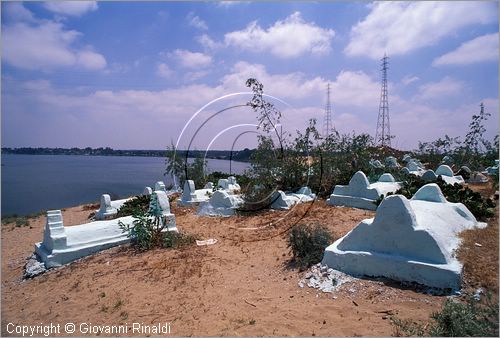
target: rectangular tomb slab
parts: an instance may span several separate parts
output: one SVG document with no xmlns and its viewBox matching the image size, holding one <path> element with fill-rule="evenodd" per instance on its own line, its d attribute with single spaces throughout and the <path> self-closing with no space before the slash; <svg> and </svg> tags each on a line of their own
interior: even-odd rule
<svg viewBox="0 0 500 338">
<path fill-rule="evenodd" d="M 84 224 L 65 227 L 63 221 L 62 214 L 60 210 L 47 211 L 47 223 L 45 229 L 43 241 L 35 244 L 35 251 L 45 264 L 47 268 L 60 266 L 75 260 L 109 248 L 130 242 L 127 232 L 123 232 L 119 225 L 120 220 L 124 224 L 132 226 L 134 219 L 131 215 L 111 220 L 97 221 Z M 177 231 L 175 219 L 175 215 L 170 213 L 169 205 L 164 205 L 165 198 L 168 204 L 168 198 L 163 190 L 153 192 L 158 195 L 165 194 L 165 196 L 157 196 L 161 202 L 162 216 L 164 216 L 168 225 L 164 231 Z"/>
</svg>

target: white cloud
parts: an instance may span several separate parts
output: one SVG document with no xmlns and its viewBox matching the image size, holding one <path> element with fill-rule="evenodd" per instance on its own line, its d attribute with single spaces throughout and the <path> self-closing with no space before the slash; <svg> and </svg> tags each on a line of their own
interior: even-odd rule
<svg viewBox="0 0 500 338">
<path fill-rule="evenodd" d="M 206 22 L 197 16 L 192 12 L 190 12 L 187 16 L 186 18 L 190 26 L 197 28 L 197 29 L 206 30 L 208 29 Z"/>
<path fill-rule="evenodd" d="M 278 21 L 273 25 L 267 29 L 262 29 L 256 21 L 251 22 L 244 30 L 230 32 L 226 34 L 224 40 L 226 45 L 237 47 L 242 49 L 257 52 L 267 51 L 276 56 L 282 58 L 290 58 L 297 57 L 305 53 L 318 54 L 327 54 L 331 49 L 331 41 L 335 34 L 334 30 L 321 28 L 314 23 L 306 23 L 301 16 L 300 12 L 295 12 L 284 20 Z"/>
<path fill-rule="evenodd" d="M 157 67 L 157 75 L 164 78 L 168 78 L 172 75 L 173 71 L 170 69 L 168 65 L 164 63 L 160 63 Z"/>
<path fill-rule="evenodd" d="M 76 62 L 80 65 L 87 69 L 92 70 L 98 70 L 106 68 L 107 63 L 105 58 L 102 55 L 91 50 L 84 50 L 77 53 L 77 58 Z"/>
<path fill-rule="evenodd" d="M 197 38 L 198 43 L 200 43 L 205 50 L 213 50 L 219 47 L 221 44 L 215 41 L 206 34 L 202 34 L 202 35 L 197 37 L 196 40 Z"/>
<path fill-rule="evenodd" d="M 212 57 L 208 55 L 198 52 L 193 52 L 186 50 L 177 49 L 170 54 L 181 66 L 185 68 L 189 68 L 193 69 L 207 67 L 212 63 Z"/>
<path fill-rule="evenodd" d="M 49 1 L 44 3 L 45 8 L 55 13 L 63 15 L 74 16 L 80 16 L 88 12 L 92 11 L 97 10 L 98 6 L 96 1 Z"/>
<path fill-rule="evenodd" d="M 497 9 L 494 3 L 486 2 L 447 2 L 443 1 L 433 2 L 424 1 L 412 2 L 394 2 L 378 2 L 370 6 L 371 11 L 366 18 L 351 28 L 350 41 L 344 51 L 348 56 L 367 56 L 374 59 L 379 59 L 386 53 L 390 55 L 403 55 L 419 48 L 434 45 L 445 37 L 455 33 L 460 29 L 469 25 L 490 23 L 496 20 Z"/>
<path fill-rule="evenodd" d="M 459 65 L 470 64 L 479 62 L 492 61 L 498 62 L 499 56 L 498 50 L 499 46 L 498 40 L 499 38 L 498 33 L 494 33 L 481 36 L 463 43 L 456 49 L 439 57 L 433 61 L 433 66 L 446 65 Z"/>
<path fill-rule="evenodd" d="M 405 86 L 410 84 L 419 80 L 419 77 L 410 75 L 406 75 L 401 81 Z"/>
<path fill-rule="evenodd" d="M 429 99 L 434 99 L 443 98 L 459 94 L 465 87 L 465 83 L 461 81 L 455 80 L 449 77 L 445 77 L 437 82 L 432 82 L 424 84 L 419 87 L 419 91 L 417 95 L 418 98 L 426 100 Z"/>
<path fill-rule="evenodd" d="M 72 43 L 83 34 L 73 30 L 65 30 L 62 24 L 50 21 L 46 21 L 38 25 L 33 26 L 21 22 L 11 25 L 4 26 L 2 34 L 3 40 L 3 47 L 2 60 L 16 67 L 33 70 L 50 70 L 58 67 L 77 66 L 92 70 L 101 69 L 106 68 L 106 60 L 102 55 L 90 50 L 82 50 L 74 49 Z"/>
<path fill-rule="evenodd" d="M 19 21 L 32 22 L 36 21 L 33 15 L 29 10 L 25 8 L 21 2 L 5 2 L 1 5 L 4 12 L 3 14 L 7 20 L 12 21 L 18 22 Z"/>
</svg>

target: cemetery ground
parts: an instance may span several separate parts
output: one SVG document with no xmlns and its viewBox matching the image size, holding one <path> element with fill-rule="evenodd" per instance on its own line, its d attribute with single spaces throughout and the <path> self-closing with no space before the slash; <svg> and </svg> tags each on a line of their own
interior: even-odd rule
<svg viewBox="0 0 500 338">
<path fill-rule="evenodd" d="M 440 309 L 447 296 L 426 294 L 426 288 L 380 279 L 359 279 L 346 283 L 337 291 L 328 294 L 308 287 L 300 288 L 297 283 L 305 274 L 290 264 L 291 255 L 287 245 L 287 230 L 295 223 L 324 224 L 336 239 L 344 235 L 363 219 L 373 217 L 374 212 L 350 208 L 332 207 L 321 200 L 311 204 L 299 204 L 288 215 L 286 211 L 266 211 L 253 215 L 224 218 L 196 217 L 194 209 L 172 207 L 179 230 L 193 235 L 200 239 L 216 238 L 219 242 L 210 246 L 191 245 L 178 249 L 156 249 L 145 252 L 137 252 L 128 245 L 107 250 L 48 272 L 29 280 L 22 281 L 25 258 L 33 253 L 34 243 L 41 241 L 46 220 L 44 215 L 28 219 L 29 224 L 2 223 L 2 335 L 8 335 L 5 328 L 7 323 L 30 325 L 53 323 L 91 323 L 95 325 L 116 325 L 137 322 L 148 325 L 169 322 L 172 335 L 219 335 L 224 336 L 257 335 L 354 336 L 365 335 L 388 336 L 402 333 L 392 323 L 391 318 L 406 319 L 420 323 L 427 322 L 431 313 Z M 475 292 L 480 286 L 498 301 L 498 205 L 494 217 L 488 220 L 488 227 L 462 232 L 463 241 L 457 257 L 464 263 L 463 291 Z M 63 210 L 64 225 L 85 223 L 92 209 L 84 206 Z M 495 192 L 490 186 L 468 185 L 488 198 Z M 283 215 L 283 221 L 276 222 Z"/>
</svg>

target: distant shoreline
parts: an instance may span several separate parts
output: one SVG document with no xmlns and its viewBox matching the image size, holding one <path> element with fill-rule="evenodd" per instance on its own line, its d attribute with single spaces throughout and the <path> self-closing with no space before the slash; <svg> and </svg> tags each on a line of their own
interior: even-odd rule
<svg viewBox="0 0 500 338">
<path fill-rule="evenodd" d="M 168 150 L 115 150 L 109 147 L 105 148 L 34 148 L 30 147 L 24 148 L 12 148 L 4 147 L 1 149 L 2 155 L 6 154 L 27 155 L 68 155 L 91 156 L 117 156 L 158 157 L 166 158 L 170 151 Z M 223 150 L 209 150 L 207 152 L 199 150 L 190 150 L 188 154 L 188 158 L 199 158 L 204 157 L 206 153 L 206 158 L 208 159 L 231 160 L 241 162 L 249 162 L 251 154 L 255 151 L 247 148 L 246 149 L 237 151 Z M 186 156 L 186 150 L 178 150 L 177 153 L 181 156 Z"/>
</svg>

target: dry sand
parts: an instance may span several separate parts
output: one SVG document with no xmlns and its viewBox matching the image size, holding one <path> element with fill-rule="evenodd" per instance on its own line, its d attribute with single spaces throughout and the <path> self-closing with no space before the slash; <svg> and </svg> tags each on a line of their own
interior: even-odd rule
<svg viewBox="0 0 500 338">
<path fill-rule="evenodd" d="M 9 322 L 16 324 L 63 324 L 70 322 L 114 325 L 137 322 L 147 324 L 170 323 L 171 335 L 191 336 L 289 335 L 326 336 L 392 335 L 396 332 L 389 316 L 424 322 L 432 312 L 439 309 L 446 297 L 428 295 L 417 291 L 416 287 L 404 287 L 395 282 L 364 279 L 344 284 L 339 291 L 332 294 L 318 292 L 314 289 L 298 287 L 298 282 L 304 274 L 290 266 L 290 253 L 286 243 L 287 229 L 297 222 L 318 223 L 326 225 L 336 238 L 345 234 L 361 220 L 373 216 L 373 212 L 347 208 L 330 207 L 321 201 L 313 204 L 300 205 L 290 213 L 269 211 L 257 215 L 226 218 L 197 217 L 192 210 L 172 207 L 179 229 L 201 239 L 216 238 L 219 243 L 206 247 L 190 246 L 179 250 L 158 249 L 143 253 L 136 252 L 128 246 L 114 248 L 54 270 L 30 280 L 21 281 L 26 257 L 32 253 L 34 243 L 42 240 L 45 216 L 31 219 L 29 226 L 17 227 L 13 224 L 2 224 L 2 335 L 7 335 L 6 326 Z M 465 280 L 467 288 L 484 287 L 498 296 L 498 217 L 494 217 L 486 229 L 467 232 L 460 255 L 465 262 Z M 85 223 L 90 211 L 80 206 L 63 210 L 65 225 Z M 482 193 L 491 194 L 490 190 L 482 188 Z M 481 248 L 473 243 L 482 243 Z"/>
</svg>

